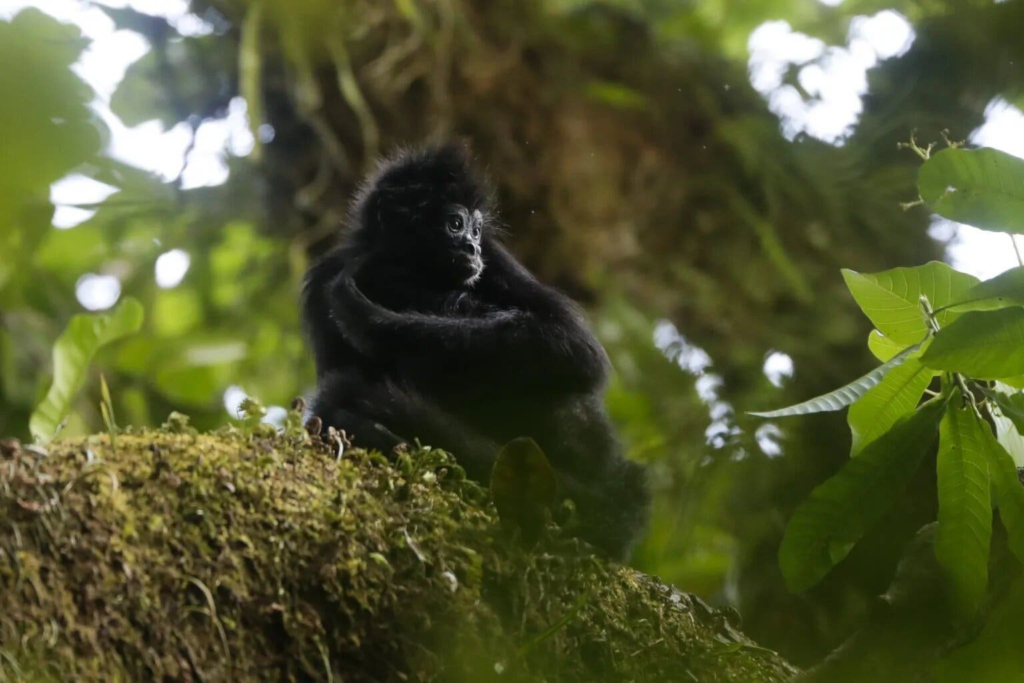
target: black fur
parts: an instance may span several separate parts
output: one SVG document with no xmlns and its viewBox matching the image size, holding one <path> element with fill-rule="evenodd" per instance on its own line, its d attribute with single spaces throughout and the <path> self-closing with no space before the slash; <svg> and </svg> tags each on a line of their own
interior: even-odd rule
<svg viewBox="0 0 1024 683">
<path fill-rule="evenodd" d="M 318 388 L 310 409 L 327 424 L 351 433 L 356 444 L 385 451 L 410 438 L 451 451 L 472 478 L 487 481 L 498 446 L 525 434 L 537 440 L 557 471 L 563 492 L 576 503 L 580 536 L 613 556 L 624 555 L 646 521 L 649 499 L 641 467 L 625 459 L 601 401 L 609 364 L 605 352 L 570 299 L 537 281 L 495 240 L 491 196 L 471 167 L 461 146 L 449 145 L 401 154 L 384 162 L 357 195 L 345 241 L 311 268 L 304 287 L 303 315 L 316 357 Z"/>
</svg>

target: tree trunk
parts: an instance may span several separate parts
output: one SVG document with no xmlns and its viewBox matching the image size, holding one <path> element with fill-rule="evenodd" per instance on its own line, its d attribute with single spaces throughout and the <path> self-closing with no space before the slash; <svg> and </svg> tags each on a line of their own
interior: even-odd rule
<svg viewBox="0 0 1024 683">
<path fill-rule="evenodd" d="M 263 425 L 199 435 L 179 418 L 160 430 L 55 442 L 45 450 L 5 441 L 0 459 L 0 679 L 108 681 L 114 680 L 537 681 L 784 681 L 797 671 L 773 652 L 758 647 L 735 629 L 730 616 L 650 577 L 592 556 L 586 547 L 552 527 L 536 548 L 525 550 L 500 530 L 486 489 L 465 479 L 450 455 L 427 448 L 401 455 L 392 463 L 377 454 L 348 449 L 308 436 L 293 413 L 283 434 Z"/>
</svg>

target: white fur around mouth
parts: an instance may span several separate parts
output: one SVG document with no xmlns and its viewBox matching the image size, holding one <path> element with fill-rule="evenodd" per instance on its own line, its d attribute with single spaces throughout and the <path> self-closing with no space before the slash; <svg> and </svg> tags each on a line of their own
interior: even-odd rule
<svg viewBox="0 0 1024 683">
<path fill-rule="evenodd" d="M 473 275 L 466 279 L 465 284 L 472 287 L 481 277 L 484 266 L 482 259 L 478 257 L 474 257 L 471 261 L 471 265 L 475 271 Z"/>
</svg>

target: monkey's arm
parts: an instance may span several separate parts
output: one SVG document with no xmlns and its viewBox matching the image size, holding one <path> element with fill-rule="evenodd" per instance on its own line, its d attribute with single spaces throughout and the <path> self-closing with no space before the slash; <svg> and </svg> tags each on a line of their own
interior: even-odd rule
<svg viewBox="0 0 1024 683">
<path fill-rule="evenodd" d="M 589 338 L 597 344 L 591 332 L 584 322 L 581 308 L 568 297 L 557 290 L 540 282 L 524 267 L 497 241 L 490 239 L 484 241 L 483 250 L 485 268 L 483 276 L 474 291 L 479 299 L 488 305 L 502 309 L 525 310 L 542 322 L 570 328 L 575 336 Z"/>
<path fill-rule="evenodd" d="M 303 327 L 312 347 L 315 360 L 318 380 L 323 378 L 327 373 L 355 364 L 360 355 L 345 336 L 341 334 L 337 326 L 332 324 L 330 317 L 330 305 L 331 283 L 344 268 L 349 258 L 342 250 L 334 250 L 322 258 L 309 269 L 304 282 L 301 302 Z"/>
<path fill-rule="evenodd" d="M 342 334 L 362 353 L 392 360 L 406 368 L 458 369 L 462 373 L 476 373 L 483 377 L 497 374 L 512 381 L 542 383 L 570 390 L 589 391 L 603 384 L 607 373 L 607 358 L 603 349 L 573 310 L 556 311 L 509 308 L 473 317 L 456 317 L 390 311 L 372 302 L 360 291 L 353 278 L 358 263 L 339 274 L 331 289 L 331 315 Z"/>
<path fill-rule="evenodd" d="M 489 238 L 484 240 L 482 250 L 485 266 L 483 275 L 477 289 L 481 297 L 503 308 L 513 307 L 557 314 L 576 307 L 573 303 L 557 291 L 540 283 L 505 247 L 494 239 Z"/>
</svg>

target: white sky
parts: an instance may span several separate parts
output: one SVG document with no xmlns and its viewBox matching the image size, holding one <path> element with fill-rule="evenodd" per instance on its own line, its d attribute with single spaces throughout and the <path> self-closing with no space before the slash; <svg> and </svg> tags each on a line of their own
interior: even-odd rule
<svg viewBox="0 0 1024 683">
<path fill-rule="evenodd" d="M 778 388 L 782 387 L 786 379 L 790 378 L 794 372 L 794 364 L 793 360 L 789 355 L 779 351 L 770 351 L 766 357 L 763 366 L 763 371 L 766 376 L 773 385 Z"/>
<path fill-rule="evenodd" d="M 791 140 L 801 133 L 838 145 L 853 131 L 862 110 L 862 98 L 868 90 L 867 71 L 882 61 L 902 54 L 910 48 L 915 37 L 912 27 L 903 16 L 893 10 L 884 10 L 872 16 L 857 16 L 850 21 L 846 46 L 827 46 L 823 41 L 792 30 L 788 22 L 781 20 L 765 22 L 753 31 L 748 40 L 750 81 L 753 87 L 767 99 L 770 109 L 780 117 L 783 134 Z M 793 65 L 801 66 L 796 80 L 811 99 L 805 99 L 795 86 L 783 84 L 783 78 Z"/>
<path fill-rule="evenodd" d="M 748 39 L 750 84 L 765 97 L 770 109 L 780 118 L 781 132 L 790 140 L 802 133 L 839 146 L 853 132 L 862 111 L 862 98 L 867 92 L 867 71 L 882 61 L 905 53 L 913 44 L 915 33 L 907 20 L 894 10 L 884 10 L 872 16 L 858 16 L 851 20 L 845 46 L 827 46 L 823 41 L 794 31 L 786 21 L 767 21 L 753 31 Z M 947 261 L 960 270 L 986 280 L 1019 264 L 1008 236 L 954 223 L 935 217 L 929 232 L 935 238 L 947 244 Z M 998 97 L 986 109 L 986 122 L 969 136 L 972 144 L 997 148 L 1024 158 L 1024 112 Z M 783 77 L 793 65 L 800 65 L 797 82 L 811 98 L 806 100 L 796 87 L 783 84 Z M 819 0 L 824 4 L 836 6 L 843 0 Z M 1018 243 L 1024 252 L 1024 239 L 1017 237 Z"/>
<path fill-rule="evenodd" d="M 173 249 L 160 255 L 155 262 L 155 279 L 158 286 L 165 289 L 175 288 L 183 280 L 190 266 L 190 255 L 182 249 Z"/>
</svg>

